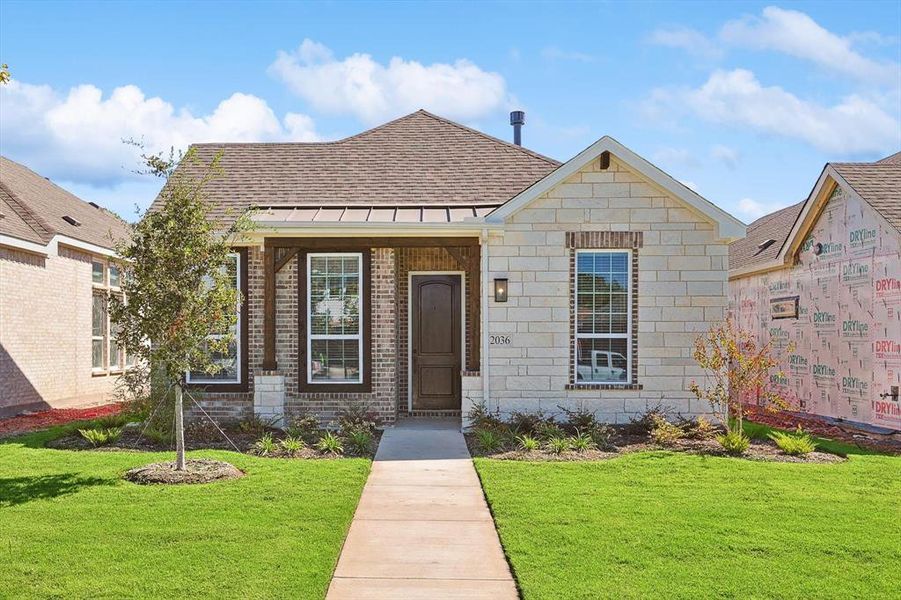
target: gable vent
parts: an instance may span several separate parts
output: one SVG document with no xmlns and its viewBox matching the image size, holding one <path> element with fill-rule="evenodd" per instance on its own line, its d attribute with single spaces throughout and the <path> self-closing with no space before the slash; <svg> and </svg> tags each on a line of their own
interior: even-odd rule
<svg viewBox="0 0 901 600">
<path fill-rule="evenodd" d="M 95 208 L 99 209 L 100 207 L 99 205 L 92 201 L 89 201 L 88 204 Z"/>
<path fill-rule="evenodd" d="M 76 226 L 76 227 L 81 226 L 81 223 L 73 217 L 67 215 L 62 217 L 64 221 L 65 221 L 71 225 Z"/>
<path fill-rule="evenodd" d="M 773 239 L 768 239 L 758 244 L 758 248 L 761 252 L 767 248 L 777 241 Z"/>
</svg>

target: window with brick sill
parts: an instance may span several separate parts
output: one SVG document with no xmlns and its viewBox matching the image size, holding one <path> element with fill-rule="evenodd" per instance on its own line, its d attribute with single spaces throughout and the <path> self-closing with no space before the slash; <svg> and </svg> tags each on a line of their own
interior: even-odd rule
<svg viewBox="0 0 901 600">
<path fill-rule="evenodd" d="M 641 232 L 576 232 L 567 234 L 567 243 L 571 250 L 570 273 L 571 281 L 571 356 L 570 389 L 640 389 L 637 379 L 638 350 L 637 345 L 637 253 L 642 241 Z"/>
</svg>

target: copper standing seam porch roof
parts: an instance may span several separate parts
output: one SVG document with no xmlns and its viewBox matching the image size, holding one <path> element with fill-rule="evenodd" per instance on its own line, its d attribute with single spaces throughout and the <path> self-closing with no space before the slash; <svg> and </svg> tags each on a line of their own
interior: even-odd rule
<svg viewBox="0 0 901 600">
<path fill-rule="evenodd" d="M 287 222 L 345 222 L 448 223 L 487 213 L 556 169 L 561 163 L 531 151 L 421 110 L 343 140 L 321 143 L 239 143 L 197 144 L 192 147 L 202 165 L 220 156 L 221 175 L 210 181 L 205 190 L 213 218 L 226 224 L 251 207 L 271 210 L 273 218 Z M 198 165 L 183 160 L 176 172 L 190 176 L 200 173 Z M 154 201 L 155 206 L 162 202 L 162 194 Z"/>
</svg>

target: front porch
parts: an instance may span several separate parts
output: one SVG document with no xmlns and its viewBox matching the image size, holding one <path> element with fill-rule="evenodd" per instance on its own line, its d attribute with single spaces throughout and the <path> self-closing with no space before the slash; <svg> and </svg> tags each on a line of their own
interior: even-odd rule
<svg viewBox="0 0 901 600">
<path fill-rule="evenodd" d="M 335 419 L 347 406 L 366 407 L 388 425 L 405 416 L 456 417 L 481 398 L 482 314 L 483 263 L 480 237 L 473 235 L 448 235 L 427 237 L 265 237 L 261 250 L 261 301 L 262 325 L 255 345 L 260 353 L 259 367 L 253 370 L 253 413 L 268 419 L 312 414 L 327 422 Z M 323 276 L 318 265 L 338 255 L 359 261 L 360 273 L 332 275 L 325 293 L 316 287 Z M 337 355 L 321 333 L 320 318 L 331 324 L 348 323 L 351 335 L 335 336 L 342 349 Z M 356 276 L 360 283 L 359 301 L 338 295 L 353 289 Z"/>
</svg>

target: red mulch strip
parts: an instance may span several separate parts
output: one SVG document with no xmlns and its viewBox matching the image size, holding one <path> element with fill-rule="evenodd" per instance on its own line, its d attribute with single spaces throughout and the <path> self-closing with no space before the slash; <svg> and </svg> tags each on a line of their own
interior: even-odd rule
<svg viewBox="0 0 901 600">
<path fill-rule="evenodd" d="M 901 440 L 898 435 L 882 435 L 856 429 L 850 425 L 845 427 L 827 422 L 814 416 L 805 416 L 779 411 L 768 410 L 761 407 L 751 405 L 745 407 L 747 419 L 751 421 L 785 430 L 794 430 L 800 425 L 804 431 L 811 433 L 816 436 L 837 440 L 881 451 L 901 452 Z"/>
<path fill-rule="evenodd" d="M 122 405 L 116 404 L 105 405 L 86 408 L 56 409 L 50 409 L 38 412 L 25 414 L 0 420 L 0 437 L 43 429 L 75 421 L 90 420 L 105 416 L 119 413 Z"/>
</svg>

